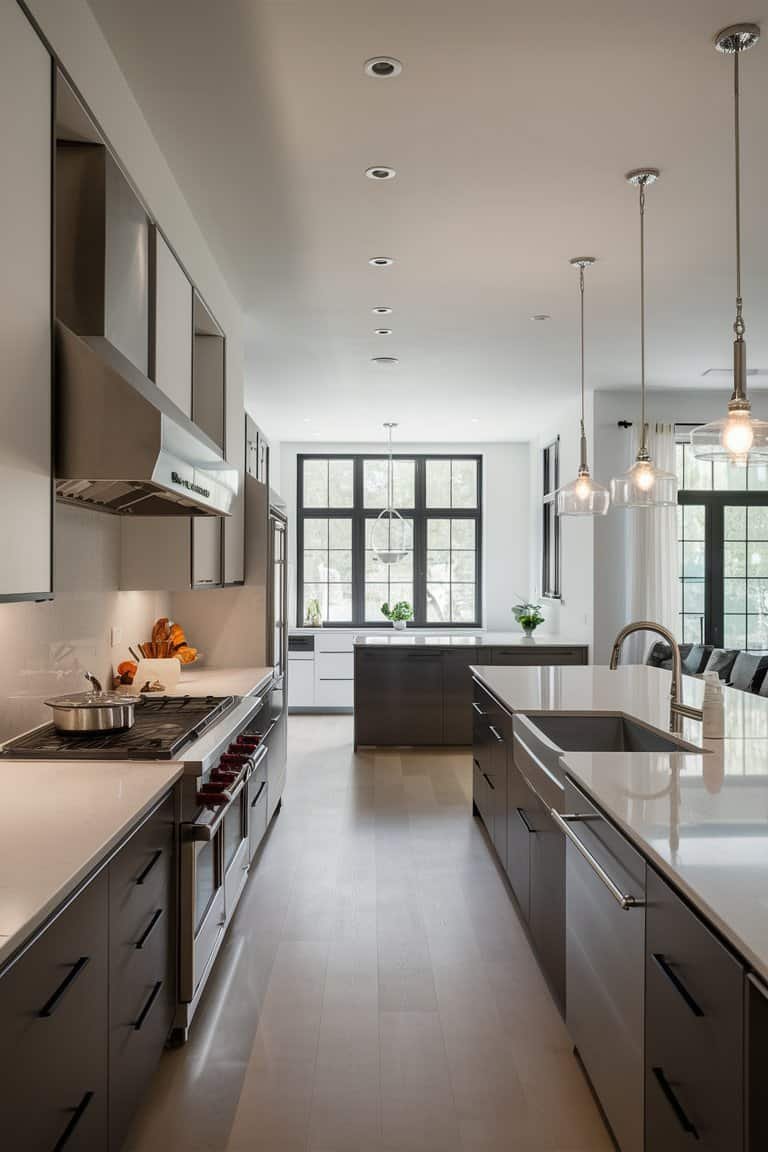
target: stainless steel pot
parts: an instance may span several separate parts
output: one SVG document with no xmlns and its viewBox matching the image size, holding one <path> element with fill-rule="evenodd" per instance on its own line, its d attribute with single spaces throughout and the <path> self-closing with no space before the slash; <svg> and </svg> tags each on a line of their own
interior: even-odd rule
<svg viewBox="0 0 768 1152">
<path fill-rule="evenodd" d="M 86 671 L 85 676 L 92 684 L 93 691 L 55 697 L 44 702 L 52 709 L 53 722 L 58 731 L 74 734 L 95 734 L 130 729 L 134 723 L 134 707 L 142 698 L 137 695 L 127 695 L 115 692 L 105 692 L 97 678 Z"/>
</svg>

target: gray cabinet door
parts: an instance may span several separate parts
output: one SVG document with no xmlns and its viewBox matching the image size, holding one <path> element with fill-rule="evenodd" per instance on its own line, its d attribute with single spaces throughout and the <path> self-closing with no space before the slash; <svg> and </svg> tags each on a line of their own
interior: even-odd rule
<svg viewBox="0 0 768 1152">
<path fill-rule="evenodd" d="M 491 823 L 489 829 L 496 852 L 504 868 L 507 868 L 507 759 L 509 746 L 502 725 L 501 716 L 497 714 L 493 718 L 494 722 L 490 726 L 491 743 L 489 781 L 490 794 L 489 801 L 489 815 Z"/>
<path fill-rule="evenodd" d="M 530 810 L 535 800 L 535 796 L 514 763 L 514 756 L 511 751 L 507 759 L 507 876 L 524 919 L 528 922 L 530 914 L 530 865 L 531 837 Z"/>
<path fill-rule="evenodd" d="M 442 741 L 443 717 L 442 682 L 442 652 L 386 651 L 362 651 L 358 648 L 355 653 L 355 743 L 366 745 L 439 745 Z"/>
<path fill-rule="evenodd" d="M 564 838 L 541 801 L 531 791 L 531 800 L 525 811 L 530 833 L 529 926 L 539 960 L 561 1012 L 565 1011 L 565 850 Z"/>
<path fill-rule="evenodd" d="M 52 254 L 51 216 L 52 126 L 52 61 L 18 4 L 9 2 L 0 5 L 0 43 L 3 47 L 0 75 L 0 125 L 6 161 L 0 183 L 0 217 L 2 233 L 0 272 L 0 395 L 3 404 L 0 425 L 0 599 L 45 598 L 52 594 L 52 484 L 51 429 L 52 386 L 51 365 L 52 331 L 51 300 Z"/>
<path fill-rule="evenodd" d="M 188 417 L 192 416 L 193 301 L 192 285 L 160 233 L 154 229 L 154 321 L 153 378 L 158 386 Z"/>
<path fill-rule="evenodd" d="M 766 1099 L 765 1086 L 768 1081 L 768 988 L 751 975 L 747 978 L 746 989 L 747 1004 L 746 1009 L 747 1035 L 746 1053 L 747 1065 L 746 1117 L 746 1152 L 761 1152 L 768 1147 L 768 1103 Z"/>
<path fill-rule="evenodd" d="M 218 517 L 197 517 L 192 520 L 191 530 L 192 534 L 191 559 L 191 582 L 193 588 L 219 587 L 223 581 L 222 564 L 223 560 L 222 543 L 222 519 Z"/>
<path fill-rule="evenodd" d="M 478 663 L 478 649 L 474 648 L 454 650 L 442 653 L 443 669 L 443 740 L 445 744 L 466 745 L 472 743 L 472 716 L 471 712 L 472 690 L 472 678 L 468 666 Z"/>
</svg>

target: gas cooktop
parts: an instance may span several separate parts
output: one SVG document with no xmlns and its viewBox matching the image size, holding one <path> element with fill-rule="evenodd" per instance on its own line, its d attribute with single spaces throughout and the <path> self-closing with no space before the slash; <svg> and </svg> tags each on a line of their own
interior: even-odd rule
<svg viewBox="0 0 768 1152">
<path fill-rule="evenodd" d="M 235 697 L 184 697 L 143 698 L 135 707 L 135 722 L 132 728 L 122 731 L 88 734 L 70 734 L 59 732 L 53 724 L 44 725 L 6 743 L 0 751 L 3 757 L 38 759 L 173 759 L 235 704 Z"/>
</svg>

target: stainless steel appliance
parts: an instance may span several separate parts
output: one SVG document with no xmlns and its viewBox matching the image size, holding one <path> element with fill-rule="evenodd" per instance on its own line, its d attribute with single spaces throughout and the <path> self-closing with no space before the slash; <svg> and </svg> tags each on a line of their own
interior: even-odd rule
<svg viewBox="0 0 768 1152">
<path fill-rule="evenodd" d="M 141 700 L 141 696 L 115 692 L 105 692 L 97 678 L 86 671 L 83 676 L 94 686 L 91 692 L 74 693 L 52 698 L 44 702 L 52 709 L 53 723 L 59 731 L 73 733 L 100 733 L 126 730 L 134 725 L 134 705 Z"/>
<path fill-rule="evenodd" d="M 228 926 L 247 879 L 249 868 L 266 830 L 270 810 L 267 762 L 276 729 L 271 681 L 262 697 L 144 697 L 136 704 L 132 729 L 94 734 L 63 734 L 52 724 L 44 725 L 2 745 L 0 755 L 16 759 L 172 759 L 185 763 L 179 799 L 179 998 L 174 1027 L 178 1038 L 185 1039 Z"/>
</svg>

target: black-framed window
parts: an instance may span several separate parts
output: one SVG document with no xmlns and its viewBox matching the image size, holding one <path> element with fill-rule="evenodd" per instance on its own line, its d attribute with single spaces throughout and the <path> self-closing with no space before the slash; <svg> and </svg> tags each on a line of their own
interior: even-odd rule
<svg viewBox="0 0 768 1152">
<path fill-rule="evenodd" d="M 561 547 L 560 542 L 560 522 L 557 512 L 557 492 L 559 485 L 559 437 L 543 448 L 541 456 L 542 498 L 542 518 L 541 522 L 542 536 L 542 597 L 555 599 L 560 598 Z"/>
<path fill-rule="evenodd" d="M 684 642 L 703 642 L 725 647 L 768 651 L 768 465 L 746 466 L 697 461 L 687 441 L 687 429 L 677 428 L 676 463 L 679 487 L 678 500 L 678 571 L 681 587 L 679 637 Z"/>
<path fill-rule="evenodd" d="M 325 625 L 389 625 L 380 610 L 383 603 L 407 600 L 414 610 L 414 624 L 428 627 L 481 625 L 482 457 L 475 455 L 403 454 L 393 457 L 392 500 L 406 524 L 406 555 L 394 565 L 384 565 L 375 552 L 374 524 L 387 503 L 388 459 L 384 454 L 305 454 L 298 457 L 297 510 L 297 623 L 305 622 L 309 600 L 318 599 Z"/>
</svg>

